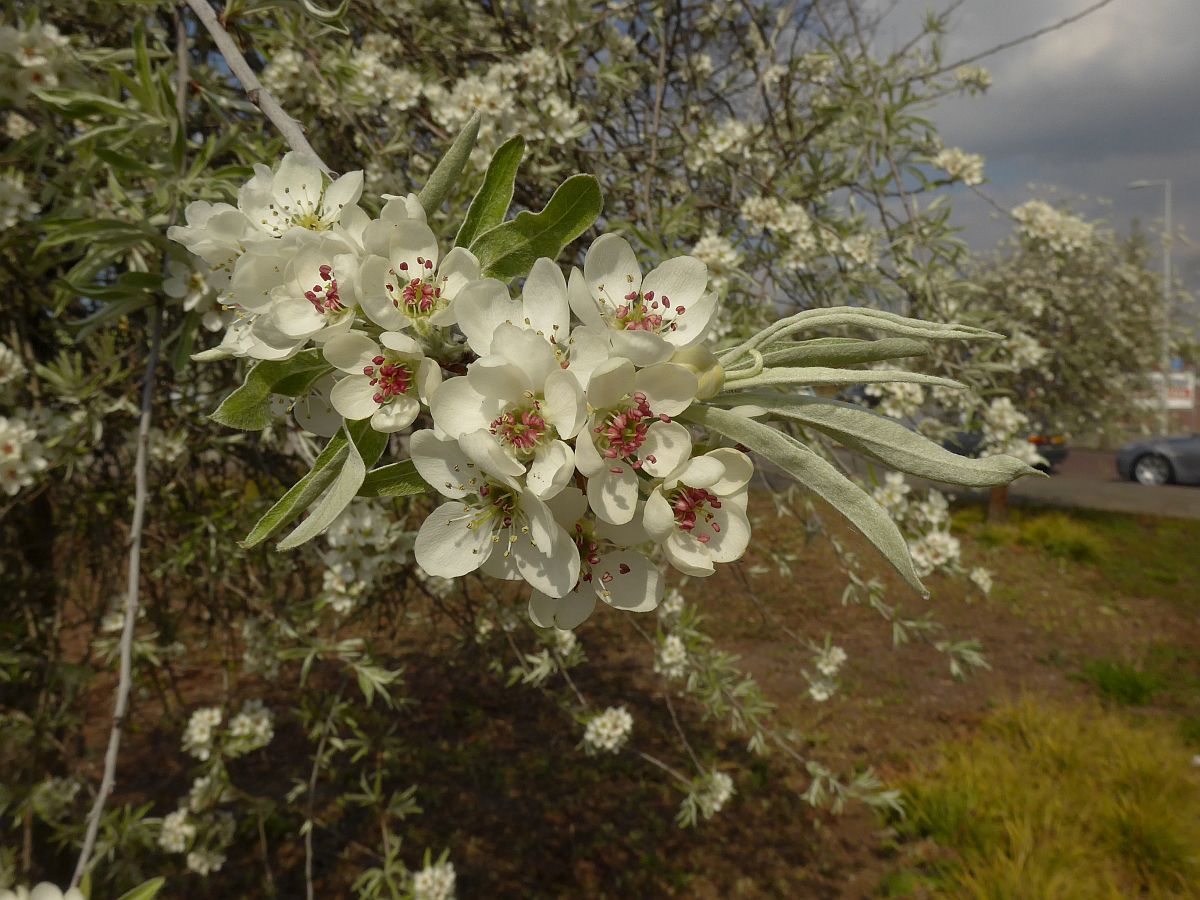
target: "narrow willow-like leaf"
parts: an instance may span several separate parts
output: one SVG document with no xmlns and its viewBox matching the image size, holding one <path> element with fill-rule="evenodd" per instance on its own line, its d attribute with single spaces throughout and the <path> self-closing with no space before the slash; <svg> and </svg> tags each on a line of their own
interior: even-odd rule
<svg viewBox="0 0 1200 900">
<path fill-rule="evenodd" d="M 429 491 L 430 487 L 418 473 L 411 459 L 383 466 L 368 473 L 359 492 L 359 496 L 370 497 L 391 497 L 419 495 Z"/>
<path fill-rule="evenodd" d="M 597 180 L 591 175 L 575 175 L 563 182 L 540 213 L 520 212 L 516 218 L 482 233 L 469 248 L 479 258 L 484 276 L 506 281 L 527 275 L 538 258 L 545 257 L 555 260 L 565 247 L 594 223 L 603 208 L 602 194 Z"/>
<path fill-rule="evenodd" d="M 118 900 L 151 900 L 155 897 L 165 884 L 165 877 L 159 876 L 148 881 L 132 889 L 121 896 Z"/>
<path fill-rule="evenodd" d="M 295 397 L 305 393 L 313 383 L 332 369 L 318 349 L 310 349 L 286 360 L 259 362 L 248 372 L 242 385 L 228 396 L 211 416 L 214 421 L 232 428 L 251 431 L 260 430 L 268 426 L 272 420 L 269 398 L 272 393 Z"/>
<path fill-rule="evenodd" d="M 502 144 L 493 155 L 481 186 L 473 199 L 463 223 L 456 237 L 455 246 L 469 247 L 479 235 L 502 223 L 508 211 L 514 192 L 515 180 L 525 152 L 525 140 L 518 134 Z"/>
<path fill-rule="evenodd" d="M 966 386 L 956 381 L 942 377 L 898 370 L 840 369 L 815 366 L 796 368 L 781 368 L 767 369 L 759 374 L 739 380 L 735 379 L 736 372 L 726 375 L 726 393 L 743 389 L 788 385 L 835 385 L 865 383 L 914 383 L 960 389 Z"/>
<path fill-rule="evenodd" d="M 315 461 L 312 469 L 295 484 L 266 512 L 241 543 L 246 548 L 256 546 L 270 537 L 310 506 L 324 491 L 338 474 L 349 452 L 344 432 L 339 432 L 329 442 Z"/>
<path fill-rule="evenodd" d="M 921 356 L 928 354 L 929 348 L 927 343 L 907 338 L 888 338 L 877 340 L 863 340 L 847 338 L 820 338 L 812 340 L 791 343 L 778 349 L 767 348 L 763 354 L 763 364 L 767 367 L 792 366 L 842 366 Z"/>
<path fill-rule="evenodd" d="M 904 538 L 888 514 L 864 491 L 839 472 L 833 465 L 795 439 L 767 425 L 730 411 L 709 406 L 694 406 L 680 417 L 704 426 L 743 445 L 779 466 L 831 505 L 863 534 L 884 556 L 910 585 L 924 596 L 928 594 L 916 572 Z"/>
<path fill-rule="evenodd" d="M 306 519 L 278 544 L 280 551 L 292 549 L 323 533 L 344 510 L 357 495 L 364 482 L 368 467 L 376 462 L 386 446 L 388 437 L 373 430 L 368 420 L 346 424 L 345 430 L 349 436 L 347 447 L 348 453 L 330 487 Z"/>
<path fill-rule="evenodd" d="M 955 454 L 892 419 L 852 404 L 820 398 L 771 394 L 733 395 L 729 401 L 761 407 L 770 413 L 816 429 L 832 437 L 844 446 L 874 459 L 894 469 L 931 480 L 971 487 L 987 487 L 1009 483 L 1022 476 L 1037 474 L 1031 467 L 1011 456 L 995 456 L 973 459 Z"/>
<path fill-rule="evenodd" d="M 447 152 L 438 163 L 427 182 L 417 196 L 427 215 L 431 215 L 440 208 L 458 181 L 476 143 L 481 119 L 480 114 L 476 111 L 455 139 Z"/>
</svg>

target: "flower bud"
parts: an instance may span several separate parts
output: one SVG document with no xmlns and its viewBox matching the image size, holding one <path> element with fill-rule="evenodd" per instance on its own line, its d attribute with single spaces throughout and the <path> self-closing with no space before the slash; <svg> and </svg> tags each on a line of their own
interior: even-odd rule
<svg viewBox="0 0 1200 900">
<path fill-rule="evenodd" d="M 697 398 L 701 400 L 711 399 L 723 389 L 725 378 L 724 370 L 714 353 L 705 345 L 697 345 L 676 351 L 670 361 L 683 366 L 695 374 L 699 385 Z"/>
</svg>

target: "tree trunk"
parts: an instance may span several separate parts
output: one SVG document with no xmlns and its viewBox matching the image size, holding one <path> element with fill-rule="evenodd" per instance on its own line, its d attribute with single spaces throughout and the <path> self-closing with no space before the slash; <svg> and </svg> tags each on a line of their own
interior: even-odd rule
<svg viewBox="0 0 1200 900">
<path fill-rule="evenodd" d="M 1009 498 L 1009 490 L 1007 485 L 993 486 L 990 491 L 987 518 L 988 524 L 995 525 L 1005 524 L 1008 520 Z"/>
</svg>

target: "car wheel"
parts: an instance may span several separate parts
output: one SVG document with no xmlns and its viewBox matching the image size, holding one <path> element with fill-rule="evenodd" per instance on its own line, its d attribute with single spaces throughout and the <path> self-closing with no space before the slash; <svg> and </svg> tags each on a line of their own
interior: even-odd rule
<svg viewBox="0 0 1200 900">
<path fill-rule="evenodd" d="M 1136 459 L 1133 468 L 1133 479 L 1140 484 L 1151 486 L 1165 485 L 1171 481 L 1172 474 L 1169 461 L 1161 455 L 1155 454 L 1148 454 Z"/>
</svg>

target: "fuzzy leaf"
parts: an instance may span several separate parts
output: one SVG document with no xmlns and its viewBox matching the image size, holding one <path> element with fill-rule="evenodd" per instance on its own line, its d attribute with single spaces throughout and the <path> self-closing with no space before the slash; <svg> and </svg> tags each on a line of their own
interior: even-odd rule
<svg viewBox="0 0 1200 900">
<path fill-rule="evenodd" d="M 165 877 L 159 876 L 143 883 L 122 895 L 118 900 L 151 900 L 155 897 L 165 884 Z"/>
<path fill-rule="evenodd" d="M 418 194 L 418 198 L 427 215 L 433 215 L 442 205 L 451 191 L 456 185 L 476 143 L 481 119 L 480 114 L 476 111 L 455 139 L 447 152 L 438 163 L 427 182 Z"/>
<path fill-rule="evenodd" d="M 247 548 L 256 546 L 271 536 L 310 506 L 330 484 L 341 469 L 349 452 L 345 434 L 339 431 L 330 441 L 318 456 L 311 470 L 286 492 L 262 517 L 240 544 Z"/>
<path fill-rule="evenodd" d="M 863 340 L 847 338 L 818 338 L 800 342 L 781 342 L 777 349 L 768 348 L 763 354 L 763 364 L 768 367 L 789 366 L 843 366 L 903 358 L 922 356 L 928 353 L 929 348 L 926 343 L 906 338 L 888 338 L 877 340 Z"/>
<path fill-rule="evenodd" d="M 456 246 L 469 247 L 479 235 L 502 223 L 508 211 L 513 196 L 515 179 L 525 151 L 525 142 L 523 136 L 518 135 L 511 138 L 498 148 L 490 161 L 483 183 L 473 199 L 455 241 Z"/>
<path fill-rule="evenodd" d="M 564 248 L 593 224 L 603 208 L 602 194 L 597 180 L 591 175 L 574 175 L 563 182 L 540 213 L 522 212 L 514 219 L 482 233 L 469 247 L 480 261 L 484 277 L 493 277 L 505 282 L 528 274 L 537 258 L 556 259 Z"/>
<path fill-rule="evenodd" d="M 376 462 L 386 447 L 388 435 L 376 432 L 370 426 L 369 419 L 359 422 L 347 423 L 345 429 L 350 438 L 347 444 L 348 453 L 328 490 L 313 509 L 309 516 L 278 544 L 280 551 L 292 549 L 323 533 L 344 510 L 357 495 L 365 479 L 368 467 Z"/>
<path fill-rule="evenodd" d="M 964 385 L 951 379 L 900 370 L 840 369 L 815 366 L 808 366 L 799 368 L 770 368 L 757 375 L 736 380 L 737 371 L 726 374 L 726 392 L 744 389 L 780 385 L 833 385 L 867 383 L 914 383 L 962 389 Z"/>
<path fill-rule="evenodd" d="M 210 417 L 218 423 L 241 430 L 253 431 L 265 429 L 272 421 L 269 399 L 272 393 L 295 397 L 307 392 L 313 383 L 333 369 L 325 360 L 320 350 L 310 348 L 286 360 L 260 362 L 249 370 L 242 385 L 230 394 Z"/>
<path fill-rule="evenodd" d="M 829 462 L 795 439 L 769 426 L 733 412 L 713 407 L 694 406 L 680 417 L 704 426 L 743 445 L 779 466 L 831 505 L 863 534 L 888 559 L 909 585 L 926 597 L 927 593 L 916 572 L 904 538 L 888 514 L 865 492 L 843 475 Z"/>
<path fill-rule="evenodd" d="M 730 400 L 761 407 L 774 415 L 786 418 L 828 434 L 844 446 L 900 471 L 932 480 L 970 487 L 986 487 L 1007 484 L 1020 477 L 1037 474 L 1030 466 L 1010 456 L 995 456 L 973 459 L 955 454 L 892 419 L 852 404 L 820 398 L 769 394 L 731 396 Z"/>
<path fill-rule="evenodd" d="M 430 487 L 417 472 L 414 463 L 409 459 L 378 468 L 368 473 L 359 492 L 359 496 L 372 497 L 391 497 L 419 495 L 428 492 Z"/>
</svg>

